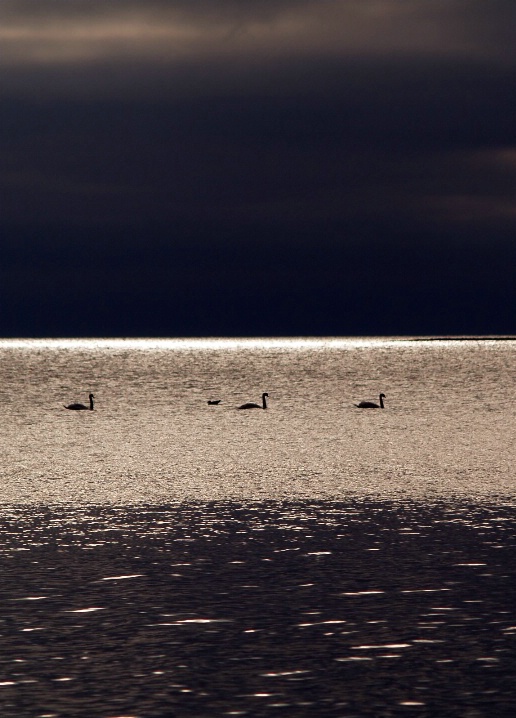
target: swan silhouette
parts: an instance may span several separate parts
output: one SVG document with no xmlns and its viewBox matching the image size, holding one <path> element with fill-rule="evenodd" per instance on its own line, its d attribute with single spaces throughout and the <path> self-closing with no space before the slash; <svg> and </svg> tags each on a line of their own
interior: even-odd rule
<svg viewBox="0 0 516 718">
<path fill-rule="evenodd" d="M 385 394 L 381 393 L 379 396 L 379 404 L 369 401 L 363 401 L 358 404 L 355 404 L 356 407 L 361 408 L 384 408 L 384 404 L 383 399 L 385 398 Z"/>
<path fill-rule="evenodd" d="M 221 403 L 221 400 L 219 399 L 217 400 L 208 400 L 208 405 L 217 405 Z"/>
<path fill-rule="evenodd" d="M 93 410 L 94 406 L 94 395 L 90 393 L 89 396 L 89 407 L 84 405 L 85 404 L 78 403 L 74 403 L 64 407 L 67 409 L 72 410 Z"/>
<path fill-rule="evenodd" d="M 262 396 L 262 407 L 258 404 L 251 402 L 246 403 L 238 407 L 239 410 L 246 409 L 251 409 L 255 408 L 262 409 L 267 409 L 266 397 L 269 397 L 268 393 L 263 393 Z"/>
</svg>

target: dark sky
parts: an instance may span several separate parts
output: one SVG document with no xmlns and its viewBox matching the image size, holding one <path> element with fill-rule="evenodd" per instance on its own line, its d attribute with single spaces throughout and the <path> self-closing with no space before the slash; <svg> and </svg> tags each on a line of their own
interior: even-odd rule
<svg viewBox="0 0 516 718">
<path fill-rule="evenodd" d="M 516 334 L 516 1 L 510 0 L 144 0 L 0 0 L 0 336 L 168 336 Z"/>
</svg>

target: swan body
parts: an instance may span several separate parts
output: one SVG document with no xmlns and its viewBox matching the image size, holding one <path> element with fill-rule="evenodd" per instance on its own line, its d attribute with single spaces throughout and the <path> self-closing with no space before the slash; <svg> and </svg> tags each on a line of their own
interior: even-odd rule
<svg viewBox="0 0 516 718">
<path fill-rule="evenodd" d="M 376 402 L 367 401 L 363 401 L 358 404 L 355 405 L 356 407 L 361 408 L 384 408 L 384 404 L 383 399 L 385 398 L 385 394 L 381 393 L 379 396 L 379 404 L 374 403 Z"/>
<path fill-rule="evenodd" d="M 266 397 L 269 397 L 268 393 L 263 393 L 262 396 L 262 405 L 260 406 L 259 404 L 251 402 L 246 403 L 238 407 L 239 410 L 246 409 L 252 409 L 256 408 L 261 409 L 267 409 Z"/>
<path fill-rule="evenodd" d="M 89 394 L 89 406 L 85 406 L 84 404 L 78 403 L 74 403 L 64 407 L 67 409 L 72 410 L 93 410 L 94 406 L 94 396 L 93 394 Z"/>
<path fill-rule="evenodd" d="M 217 400 L 208 400 L 208 405 L 217 405 L 221 403 L 221 400 L 219 399 Z"/>
</svg>

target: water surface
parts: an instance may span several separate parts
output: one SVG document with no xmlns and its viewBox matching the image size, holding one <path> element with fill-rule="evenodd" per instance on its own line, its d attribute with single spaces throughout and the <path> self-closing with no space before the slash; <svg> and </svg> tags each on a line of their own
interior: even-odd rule
<svg viewBox="0 0 516 718">
<path fill-rule="evenodd" d="M 3 406 L 0 505 L 0 566 L 2 573 L 0 624 L 0 714 L 8 718 L 90 718 L 239 715 L 260 716 L 512 716 L 516 713 L 515 594 L 514 372 L 516 343 L 509 341 L 464 341 L 345 340 L 39 341 L 0 341 L 0 384 Z M 96 396 L 95 411 L 69 412 L 62 405 L 86 398 L 91 390 Z M 382 390 L 387 396 L 385 410 L 359 410 L 353 404 L 362 399 L 375 399 Z M 259 401 L 262 391 L 270 393 L 268 410 L 236 411 L 243 401 Z M 220 406 L 207 406 L 211 398 L 222 398 Z"/>
<path fill-rule="evenodd" d="M 333 340 L 62 341 L 0 342 L 0 384 L 4 415 L 0 430 L 4 451 L 0 459 L 1 503 L 49 502 L 128 503 L 194 498 L 208 500 L 303 497 L 340 500 L 344 495 L 405 496 L 419 497 L 513 495 L 513 470 L 516 406 L 514 400 L 516 341 L 469 341 Z M 91 390 L 97 400 L 94 412 L 64 412 L 63 404 L 86 399 Z M 385 411 L 357 410 L 353 404 L 363 399 L 376 399 L 381 391 L 387 395 Z M 236 411 L 236 407 L 248 400 L 259 401 L 264 390 L 270 394 L 268 411 Z M 207 406 L 207 399 L 222 399 L 220 406 Z"/>
</svg>

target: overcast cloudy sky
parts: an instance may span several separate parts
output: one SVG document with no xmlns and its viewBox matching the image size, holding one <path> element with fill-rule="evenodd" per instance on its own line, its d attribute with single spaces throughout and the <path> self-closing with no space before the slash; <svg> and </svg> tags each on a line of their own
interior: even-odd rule
<svg viewBox="0 0 516 718">
<path fill-rule="evenodd" d="M 510 0 L 13 0 L 0 0 L 0 230 L 0 336 L 140 335 L 145 336 L 339 334 L 516 334 L 516 121 L 516 2 Z"/>
</svg>

